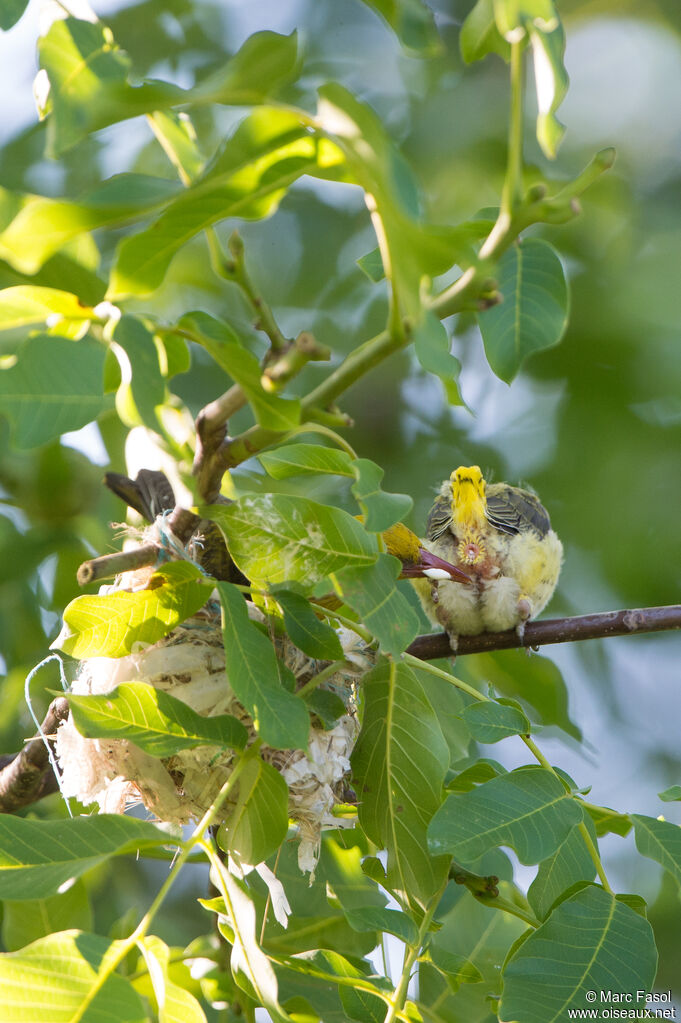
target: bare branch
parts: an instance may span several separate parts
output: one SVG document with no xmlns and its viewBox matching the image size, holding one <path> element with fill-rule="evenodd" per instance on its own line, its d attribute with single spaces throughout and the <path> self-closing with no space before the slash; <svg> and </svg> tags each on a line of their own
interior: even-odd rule
<svg viewBox="0 0 681 1023">
<path fill-rule="evenodd" d="M 10 813 L 35 802 L 58 789 L 58 785 L 50 764 L 47 747 L 41 735 L 37 735 L 26 743 L 23 749 L 16 754 L 0 758 L 0 813 Z M 68 700 L 60 696 L 51 703 L 41 727 L 44 735 L 50 739 L 56 732 L 58 724 L 68 716 L 69 710 Z"/>
<path fill-rule="evenodd" d="M 558 619 L 529 622 L 521 639 L 515 630 L 484 633 L 477 636 L 459 636 L 456 655 L 471 654 L 511 648 L 531 647 L 615 636 L 621 636 L 672 630 L 681 628 L 681 605 L 669 605 L 660 607 L 615 611 Z M 454 656 L 448 636 L 445 632 L 417 637 L 406 651 L 419 659 L 427 660 Z"/>
</svg>

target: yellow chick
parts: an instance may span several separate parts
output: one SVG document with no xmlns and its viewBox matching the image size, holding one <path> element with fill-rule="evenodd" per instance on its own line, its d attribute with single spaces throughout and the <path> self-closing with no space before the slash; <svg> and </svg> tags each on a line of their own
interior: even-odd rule
<svg viewBox="0 0 681 1023">
<path fill-rule="evenodd" d="M 446 580 L 413 579 L 413 584 L 430 619 L 445 628 L 455 650 L 457 636 L 515 628 L 521 637 L 526 623 L 546 606 L 557 584 L 563 553 L 562 543 L 551 528 L 549 514 L 534 494 L 505 483 L 487 485 L 478 466 L 457 468 L 443 484 L 427 521 L 427 539 L 421 542 L 430 551 L 463 571 L 470 577 L 472 585 L 465 586 Z"/>
</svg>

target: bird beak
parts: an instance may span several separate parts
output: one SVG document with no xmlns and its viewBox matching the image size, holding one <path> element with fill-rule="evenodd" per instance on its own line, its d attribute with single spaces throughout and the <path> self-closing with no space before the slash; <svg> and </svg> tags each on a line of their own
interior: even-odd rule
<svg viewBox="0 0 681 1023">
<path fill-rule="evenodd" d="M 472 581 L 467 574 L 424 548 L 419 547 L 419 560 L 415 563 L 403 565 L 402 577 L 409 578 L 425 577 L 437 580 L 448 580 L 460 582 L 466 584 Z"/>
</svg>

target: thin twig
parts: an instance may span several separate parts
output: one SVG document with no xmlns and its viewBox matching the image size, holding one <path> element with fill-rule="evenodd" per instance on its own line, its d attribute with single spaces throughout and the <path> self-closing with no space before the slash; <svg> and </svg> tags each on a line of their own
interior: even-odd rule
<svg viewBox="0 0 681 1023">
<path fill-rule="evenodd" d="M 123 572 L 129 571 L 155 564 L 159 557 L 160 547 L 156 544 L 147 544 L 132 549 L 103 556 L 83 562 L 77 570 L 77 581 L 80 586 L 84 586 L 102 579 L 111 578 Z"/>
<path fill-rule="evenodd" d="M 476 636 L 459 636 L 456 655 L 479 653 L 512 648 L 528 648 L 545 645 L 594 639 L 673 630 L 681 628 L 681 605 L 669 605 L 658 607 L 613 611 L 558 619 L 537 621 L 527 623 L 522 639 L 514 630 L 484 633 Z M 454 656 L 447 633 L 418 636 L 406 651 L 419 659 L 428 660 Z"/>
</svg>

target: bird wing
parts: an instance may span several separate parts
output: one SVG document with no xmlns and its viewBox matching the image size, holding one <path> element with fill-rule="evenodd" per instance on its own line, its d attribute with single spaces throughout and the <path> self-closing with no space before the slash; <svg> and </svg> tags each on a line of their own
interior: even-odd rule
<svg viewBox="0 0 681 1023">
<path fill-rule="evenodd" d="M 487 504 L 486 515 L 491 525 L 500 531 L 512 535 L 531 527 L 542 537 L 550 531 L 551 525 L 548 513 L 537 497 L 530 492 L 502 483 L 492 485 L 487 488 Z"/>
<path fill-rule="evenodd" d="M 439 495 L 436 499 L 430 511 L 427 521 L 426 537 L 430 540 L 434 540 L 441 536 L 443 532 L 447 529 L 452 520 L 451 505 L 451 499 L 443 495 Z"/>
</svg>

